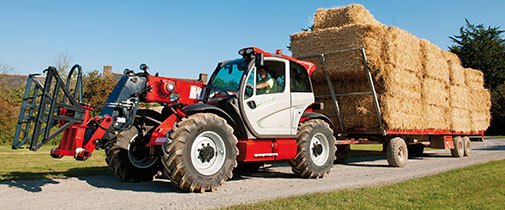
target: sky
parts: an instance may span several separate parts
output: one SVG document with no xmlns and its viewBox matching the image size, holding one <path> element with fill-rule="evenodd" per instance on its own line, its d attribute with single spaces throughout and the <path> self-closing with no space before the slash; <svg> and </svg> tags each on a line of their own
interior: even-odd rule
<svg viewBox="0 0 505 210">
<path fill-rule="evenodd" d="M 449 37 L 458 33 L 460 27 L 465 24 L 465 17 L 473 23 L 500 27 L 505 29 L 505 0 L 483 0 L 479 1 L 461 0 L 423 0 L 411 1 L 399 0 L 339 1 L 267 0 L 243 1 L 234 0 L 195 1 L 191 0 L 179 1 L 101 0 L 44 0 L 0 0 L 0 64 L 12 66 L 16 74 L 38 73 L 53 64 L 58 55 L 65 54 L 73 64 L 77 63 L 83 66 L 85 71 L 102 70 L 103 65 L 112 65 L 114 72 L 121 72 L 126 68 L 137 70 L 140 63 L 146 63 L 150 68 L 151 73 L 159 72 L 161 76 L 188 78 L 197 78 L 200 72 L 211 74 L 218 62 L 239 57 L 237 51 L 244 47 L 255 46 L 271 52 L 280 49 L 286 54 L 290 54 L 286 47 L 289 43 L 289 35 L 298 31 L 312 24 L 313 15 L 318 8 L 331 8 L 356 3 L 364 5 L 381 22 L 389 26 L 396 26 L 408 31 L 421 38 L 427 39 L 444 49 L 452 44 Z"/>
</svg>

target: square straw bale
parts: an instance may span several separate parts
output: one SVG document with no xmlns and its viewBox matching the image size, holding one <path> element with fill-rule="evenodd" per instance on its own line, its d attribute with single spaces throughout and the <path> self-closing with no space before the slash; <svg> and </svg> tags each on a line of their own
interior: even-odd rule
<svg viewBox="0 0 505 210">
<path fill-rule="evenodd" d="M 470 114 L 472 126 L 472 130 L 475 131 L 483 131 L 485 130 L 489 127 L 490 123 L 491 117 L 489 112 L 484 112 L 472 111 Z"/>
<path fill-rule="evenodd" d="M 426 122 L 426 128 L 428 128 L 440 130 L 449 130 L 451 129 L 451 125 L 449 113 L 449 109 L 446 107 L 433 105 L 425 104 L 423 109 Z"/>
<path fill-rule="evenodd" d="M 452 108 L 450 111 L 451 126 L 451 130 L 457 132 L 467 132 L 472 131 L 472 123 L 470 114 L 470 110 L 458 108 Z"/>
<path fill-rule="evenodd" d="M 465 68 L 464 71 L 465 77 L 465 81 L 467 86 L 472 89 L 480 89 L 484 87 L 484 79 L 482 71 L 469 68 Z"/>
<path fill-rule="evenodd" d="M 421 50 L 424 58 L 423 63 L 424 75 L 432 77 L 444 82 L 447 83 L 449 82 L 449 71 L 447 61 L 442 54 L 442 50 L 437 46 L 433 44 L 426 40 L 421 40 Z"/>
<path fill-rule="evenodd" d="M 469 90 L 466 86 L 452 85 L 450 87 L 450 100 L 449 100 L 451 109 L 452 108 L 465 109 L 469 109 L 471 108 L 470 95 L 470 88 Z"/>
<path fill-rule="evenodd" d="M 382 56 L 387 56 L 387 53 L 383 52 L 387 31 L 387 27 L 380 25 L 351 25 L 339 28 L 332 28 L 311 32 L 304 32 L 296 33 L 291 35 L 291 49 L 293 57 L 300 58 L 310 55 L 333 52 L 337 50 L 356 48 L 366 48 L 369 67 L 372 72 L 377 70 L 384 64 Z M 344 73 L 348 76 L 354 75 L 362 75 L 363 70 L 360 64 L 361 58 L 359 52 L 354 51 L 350 52 L 345 52 L 327 56 L 325 67 L 329 74 L 336 75 Z"/>
<path fill-rule="evenodd" d="M 423 113 L 423 104 L 418 100 L 410 100 L 404 97 L 400 97 L 391 95 L 380 95 L 380 102 L 383 119 L 388 129 L 420 129 L 425 128 L 426 124 Z"/>
<path fill-rule="evenodd" d="M 491 98 L 490 91 L 487 89 L 482 88 L 478 89 L 474 89 L 470 90 L 470 97 L 469 105 L 471 110 L 481 112 L 489 112 L 491 107 Z"/>
<path fill-rule="evenodd" d="M 423 56 L 421 52 L 421 47 L 419 38 L 404 30 L 400 29 L 396 27 L 388 27 L 388 38 L 385 46 L 388 56 L 384 56 L 386 62 L 395 66 L 395 68 L 403 69 L 415 72 L 422 72 L 422 62 Z"/>
<path fill-rule="evenodd" d="M 442 50 L 442 51 L 443 56 L 448 60 L 446 61 L 450 62 L 455 65 L 461 66 L 461 61 L 459 57 L 455 54 L 449 51 Z"/>
<path fill-rule="evenodd" d="M 336 27 L 341 27 L 346 25 L 355 24 L 380 24 L 367 9 L 363 6 L 359 4 L 352 4 L 347 6 L 337 8 L 325 9 L 318 9 L 314 16 L 314 30 L 318 30 Z"/>
<path fill-rule="evenodd" d="M 425 77 L 422 83 L 422 101 L 427 104 L 440 106 L 447 107 L 449 106 L 448 99 L 449 101 L 449 88 L 447 84 L 437 79 L 430 77 Z"/>
<path fill-rule="evenodd" d="M 458 56 L 455 54 L 448 51 L 442 51 L 443 54 L 447 61 L 449 70 L 450 81 L 451 85 L 459 85 L 464 86 L 466 85 L 465 80 L 465 78 L 464 67 L 461 66 L 461 62 Z"/>
</svg>

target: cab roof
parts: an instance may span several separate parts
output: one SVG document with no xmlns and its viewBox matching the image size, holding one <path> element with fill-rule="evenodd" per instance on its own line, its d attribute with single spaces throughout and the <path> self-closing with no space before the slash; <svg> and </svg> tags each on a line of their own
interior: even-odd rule
<svg viewBox="0 0 505 210">
<path fill-rule="evenodd" d="M 306 69 L 309 76 L 311 76 L 314 72 L 316 70 L 316 66 L 314 63 L 306 61 L 299 60 L 290 56 L 285 55 L 279 50 L 277 50 L 275 54 L 269 53 L 259 48 L 255 47 L 247 47 L 240 50 L 248 51 L 252 51 L 253 54 L 263 54 L 264 57 L 280 57 L 294 62 L 301 65 Z"/>
</svg>

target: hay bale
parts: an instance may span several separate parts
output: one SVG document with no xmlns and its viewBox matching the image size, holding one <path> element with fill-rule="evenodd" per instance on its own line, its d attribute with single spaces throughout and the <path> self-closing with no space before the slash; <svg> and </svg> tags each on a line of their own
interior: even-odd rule
<svg viewBox="0 0 505 210">
<path fill-rule="evenodd" d="M 314 30 L 318 30 L 336 27 L 341 27 L 346 25 L 355 24 L 380 24 L 366 8 L 359 4 L 352 4 L 347 6 L 337 8 L 327 9 L 318 9 L 315 14 L 314 19 Z"/>
<path fill-rule="evenodd" d="M 470 110 L 459 108 L 452 108 L 450 110 L 451 130 L 457 132 L 467 132 L 472 131 L 472 121 L 470 115 Z"/>
<path fill-rule="evenodd" d="M 484 79 L 482 71 L 469 68 L 465 68 L 464 70 L 465 78 L 465 82 L 468 87 L 472 89 L 479 89 L 483 88 L 484 84 Z"/>
<path fill-rule="evenodd" d="M 481 88 L 479 89 L 472 89 L 470 90 L 469 105 L 470 109 L 474 111 L 483 112 L 489 112 L 489 111 L 491 107 L 491 98 L 490 91 L 487 89 Z"/>
<path fill-rule="evenodd" d="M 465 80 L 465 76 L 464 69 L 461 65 L 461 62 L 459 58 L 456 54 L 446 51 L 442 51 L 443 54 L 447 62 L 449 70 L 449 77 L 451 85 L 457 85 L 464 86 L 466 85 Z"/>
<path fill-rule="evenodd" d="M 470 116 L 471 117 L 472 129 L 474 131 L 481 131 L 486 130 L 489 126 L 491 117 L 489 111 L 471 111 Z"/>
<path fill-rule="evenodd" d="M 447 84 L 435 78 L 429 77 L 425 77 L 423 81 L 422 82 L 422 101 L 427 104 L 434 105 L 442 107 L 448 107 L 449 105 L 448 101 L 449 97 L 449 88 Z"/>
<path fill-rule="evenodd" d="M 423 71 L 424 69 L 423 75 L 435 78 L 445 83 L 449 83 L 449 74 L 447 61 L 443 55 L 441 49 L 435 45 L 426 40 L 420 40 L 421 47 L 421 51 L 424 59 L 422 59 L 423 63 Z"/>
<path fill-rule="evenodd" d="M 432 105 L 426 104 L 425 103 L 423 108 L 424 112 L 424 117 L 426 121 L 426 127 L 424 128 L 430 129 L 445 130 L 449 130 L 451 129 L 451 125 L 449 113 L 449 108 L 441 106 Z"/>
<path fill-rule="evenodd" d="M 423 105 L 420 101 L 410 100 L 404 97 L 393 95 L 381 95 L 380 99 L 381 103 L 381 110 L 385 124 L 388 129 L 402 130 L 409 129 L 421 129 L 425 127 L 426 123 L 422 113 Z"/>
<path fill-rule="evenodd" d="M 422 72 L 422 58 L 420 40 L 409 32 L 400 29 L 396 27 L 388 27 L 388 38 L 384 44 L 387 52 L 387 56 L 383 56 L 387 63 L 392 64 L 396 68 L 402 69 L 415 72 Z"/>
<path fill-rule="evenodd" d="M 302 32 L 291 35 L 291 50 L 294 57 L 310 61 L 315 60 L 320 64 L 320 58 L 316 57 L 308 58 L 304 58 L 307 56 L 322 54 L 344 49 L 363 48 L 367 48 L 367 56 L 370 69 L 374 71 L 385 64 L 381 56 L 385 55 L 383 46 L 385 42 L 387 31 L 387 27 L 380 25 L 351 25 L 338 28 L 332 28 L 311 32 Z M 325 69 L 332 77 L 347 77 L 353 79 L 364 79 L 362 60 L 359 51 L 348 51 L 335 54 L 327 54 Z"/>
<path fill-rule="evenodd" d="M 442 51 L 443 56 L 448 60 L 446 61 L 450 62 L 455 65 L 461 66 L 461 61 L 459 57 L 455 54 L 449 51 L 442 50 Z"/>
<path fill-rule="evenodd" d="M 450 107 L 454 108 L 465 109 L 470 109 L 472 105 L 471 106 L 470 97 L 470 90 L 466 87 L 465 86 L 451 85 L 450 88 L 450 97 L 449 103 L 450 101 Z"/>
</svg>

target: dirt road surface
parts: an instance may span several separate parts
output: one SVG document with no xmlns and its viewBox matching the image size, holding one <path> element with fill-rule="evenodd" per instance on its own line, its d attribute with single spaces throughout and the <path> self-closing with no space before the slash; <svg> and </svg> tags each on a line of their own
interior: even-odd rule
<svg viewBox="0 0 505 210">
<path fill-rule="evenodd" d="M 335 165 L 330 174 L 322 179 L 304 179 L 294 176 L 287 164 L 280 164 L 269 167 L 258 173 L 237 175 L 234 179 L 226 182 L 217 192 L 209 193 L 188 193 L 179 191 L 168 180 L 157 180 L 145 183 L 124 183 L 111 176 L 97 176 L 63 179 L 0 182 L 0 209 L 81 209 L 85 208 L 96 209 L 194 209 L 222 207 L 235 204 L 256 202 L 261 200 L 298 195 L 315 192 L 333 191 L 338 189 L 353 188 L 399 182 L 405 180 L 431 175 L 454 169 L 495 160 L 505 159 L 505 139 L 488 139 L 483 142 L 471 142 L 474 152 L 471 157 L 459 158 L 451 158 L 449 150 L 436 150 L 426 151 L 424 157 L 410 159 L 406 167 L 402 168 L 388 167 L 384 156 L 376 155 L 350 159 L 349 165 Z"/>
</svg>

